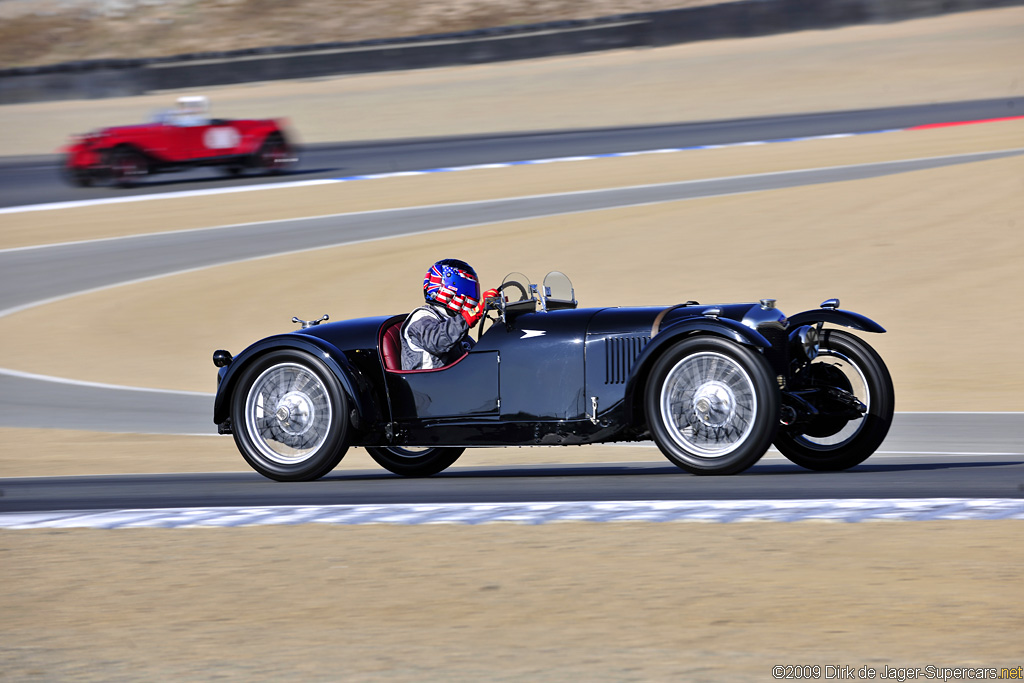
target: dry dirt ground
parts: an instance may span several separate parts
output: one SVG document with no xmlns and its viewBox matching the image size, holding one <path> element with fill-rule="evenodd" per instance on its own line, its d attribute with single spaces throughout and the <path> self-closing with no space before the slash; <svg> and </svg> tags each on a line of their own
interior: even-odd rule
<svg viewBox="0 0 1024 683">
<path fill-rule="evenodd" d="M 857 524 L 563 524 L 535 527 L 286 527 L 219 530 L 43 531 L 1 532 L 0 676 L 15 680 L 590 680 L 770 680 L 772 664 L 864 666 L 1019 666 L 1021 561 L 1019 521 Z M 891 333 L 873 339 L 894 371 L 900 410 L 1021 410 L 1022 375 L 1005 353 L 988 354 L 993 319 L 1005 339 L 1021 338 L 1023 322 L 997 315 L 1024 295 L 1019 273 L 1024 166 L 1015 158 L 869 180 L 486 226 L 242 263 L 76 297 L 0 319 L 0 354 L 6 367 L 105 382 L 199 390 L 213 388 L 212 348 L 235 349 L 264 334 L 288 328 L 291 315 L 340 318 L 412 308 L 420 272 L 438 256 L 456 253 L 476 264 L 486 282 L 520 268 L 538 279 L 551 267 L 571 274 L 583 305 L 777 297 L 786 312 L 813 306 L 831 295 L 883 322 Z M 546 61 L 217 90 L 213 103 L 280 110 L 283 92 L 297 129 L 315 140 L 386 137 L 650 122 L 1016 95 L 1024 92 L 1024 11 L 1011 9 L 892 25 Z M 0 248 L 104 236 L 306 215 L 1024 147 L 1024 124 L 1018 121 L 924 131 L 479 172 L 0 217 Z M 0 429 L 0 475 L 242 469 L 229 439 Z M 150 108 L 159 98 L 0 107 L 0 130 L 18 130 L 3 146 L 13 154 L 46 153 L 72 124 Z M 471 452 L 459 464 L 496 465 L 546 458 L 615 461 L 659 458 L 651 448 L 607 448 Z M 268 280 L 288 285 L 281 300 L 253 294 Z M 353 99 L 372 107 L 326 124 Z M 341 467 L 371 466 L 362 452 L 352 452 Z M 649 277 L 612 280 L 609 273 L 639 270 Z M 162 362 L 128 362 L 142 348 Z M 237 304 L 228 310 L 211 302 L 209 292 Z M 342 299 L 360 282 L 363 302 Z"/>
<path fill-rule="evenodd" d="M 439 34 L 496 27 L 611 16 L 621 14 L 714 4 L 722 0 L 390 0 L 381 3 L 375 0 L 290 0 L 281 3 L 276 0 L 0 0 L 0 68 L 56 63 L 86 59 L 158 57 L 203 52 Z"/>
</svg>

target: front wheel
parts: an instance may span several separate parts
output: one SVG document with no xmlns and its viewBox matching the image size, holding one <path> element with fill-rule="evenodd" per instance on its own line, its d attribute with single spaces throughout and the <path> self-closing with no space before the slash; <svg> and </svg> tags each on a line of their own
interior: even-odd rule
<svg viewBox="0 0 1024 683">
<path fill-rule="evenodd" d="M 120 146 L 112 150 L 105 155 L 104 164 L 108 171 L 111 182 L 121 187 L 130 187 L 150 173 L 150 165 L 148 160 L 139 150 L 126 146 Z"/>
<path fill-rule="evenodd" d="M 777 427 L 779 408 L 778 389 L 768 362 L 754 351 L 726 339 L 715 337 L 699 337 L 685 340 L 668 350 L 654 365 L 645 392 L 645 406 L 649 428 L 658 447 L 669 460 L 686 471 L 700 475 L 721 475 L 734 474 L 748 469 L 767 451 Z"/>
<path fill-rule="evenodd" d="M 821 337 L 818 357 L 799 371 L 794 378 L 797 388 L 817 390 L 835 390 L 842 396 L 851 396 L 866 407 L 862 417 L 850 419 L 838 411 L 830 416 L 825 404 L 819 415 L 807 422 L 799 422 L 790 427 L 783 427 L 776 436 L 775 447 L 792 462 L 808 469 L 819 471 L 841 471 L 859 464 L 872 455 L 885 439 L 893 419 L 895 398 L 891 377 L 882 359 L 872 347 L 855 335 L 839 330 L 827 330 Z"/>
<path fill-rule="evenodd" d="M 394 474 L 411 477 L 424 477 L 431 476 L 440 472 L 452 465 L 464 452 L 464 448 L 446 447 L 435 447 L 415 448 L 391 446 L 392 447 L 367 447 L 366 450 L 377 463 Z"/>
<path fill-rule="evenodd" d="M 254 362 L 242 375 L 232 398 L 232 416 L 236 446 L 250 466 L 264 476 L 279 481 L 309 481 L 319 479 L 337 466 L 347 450 L 348 402 L 338 379 L 320 360 L 304 351 L 274 351 Z"/>
</svg>

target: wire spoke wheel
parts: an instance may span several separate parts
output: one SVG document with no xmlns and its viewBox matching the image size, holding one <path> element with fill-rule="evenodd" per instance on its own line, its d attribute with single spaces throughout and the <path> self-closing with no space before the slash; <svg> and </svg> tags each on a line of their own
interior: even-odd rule
<svg viewBox="0 0 1024 683">
<path fill-rule="evenodd" d="M 272 353 L 256 361 L 244 372 L 233 395 L 232 414 L 236 443 L 247 462 L 264 476 L 283 481 L 300 481 L 317 479 L 335 467 L 346 452 L 347 402 L 336 376 L 317 359 L 301 351 L 281 351 Z"/>
<path fill-rule="evenodd" d="M 682 341 L 666 352 L 653 366 L 646 390 L 646 413 L 653 438 L 665 456 L 684 470 L 697 474 L 733 474 L 748 468 L 764 454 L 773 436 L 778 412 L 778 390 L 773 384 L 771 370 L 763 357 L 737 344 L 718 337 L 699 337 Z"/>
<path fill-rule="evenodd" d="M 303 366 L 291 363 L 274 366 L 263 373 L 253 385 L 246 402 L 245 427 L 262 453 L 271 460 L 283 464 L 299 463 L 324 444 L 332 418 L 332 410 L 324 383 Z"/>
<path fill-rule="evenodd" d="M 706 457 L 724 456 L 740 445 L 753 427 L 753 417 L 757 409 L 757 399 L 751 379 L 737 362 L 721 354 L 704 352 L 686 357 L 673 367 L 663 385 L 661 393 L 661 405 L 662 417 L 674 438 L 696 453 Z"/>
</svg>

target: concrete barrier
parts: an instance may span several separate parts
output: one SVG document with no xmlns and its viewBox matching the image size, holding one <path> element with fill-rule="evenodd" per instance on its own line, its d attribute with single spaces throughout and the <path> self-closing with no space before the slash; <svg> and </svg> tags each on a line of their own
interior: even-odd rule
<svg viewBox="0 0 1024 683">
<path fill-rule="evenodd" d="M 747 0 L 700 7 L 429 36 L 192 54 L 148 59 L 98 60 L 0 70 L 0 104 L 36 101 L 101 98 L 138 95 L 156 91 L 265 81 L 527 59 L 613 49 L 660 46 L 712 39 L 756 36 L 810 29 L 823 29 L 863 23 L 883 23 L 956 12 L 1024 4 L 1024 0 Z"/>
</svg>

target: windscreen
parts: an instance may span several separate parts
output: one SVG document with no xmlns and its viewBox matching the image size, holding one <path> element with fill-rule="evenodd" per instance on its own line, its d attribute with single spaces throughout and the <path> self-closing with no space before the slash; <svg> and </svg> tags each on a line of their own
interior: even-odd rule
<svg viewBox="0 0 1024 683">
<path fill-rule="evenodd" d="M 501 292 L 505 297 L 506 303 L 513 303 L 532 300 L 531 285 L 529 280 L 523 273 L 513 272 L 507 275 L 504 279 L 501 286 Z"/>
<path fill-rule="evenodd" d="M 545 298 L 560 301 L 572 301 L 574 298 L 573 288 L 570 279 L 563 273 L 559 271 L 551 271 L 545 278 L 543 284 L 544 288 Z"/>
</svg>

